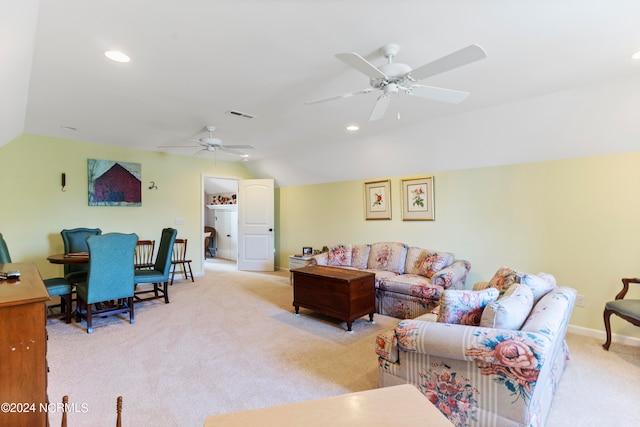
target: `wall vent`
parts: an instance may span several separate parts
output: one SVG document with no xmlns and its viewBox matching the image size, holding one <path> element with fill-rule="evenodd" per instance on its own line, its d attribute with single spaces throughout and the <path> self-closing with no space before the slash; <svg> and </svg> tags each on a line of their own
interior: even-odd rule
<svg viewBox="0 0 640 427">
<path fill-rule="evenodd" d="M 248 119 L 252 119 L 256 117 L 255 115 L 247 114 L 249 113 L 240 112 L 236 110 L 230 110 L 225 113 L 228 114 L 228 115 L 240 117 Z"/>
</svg>

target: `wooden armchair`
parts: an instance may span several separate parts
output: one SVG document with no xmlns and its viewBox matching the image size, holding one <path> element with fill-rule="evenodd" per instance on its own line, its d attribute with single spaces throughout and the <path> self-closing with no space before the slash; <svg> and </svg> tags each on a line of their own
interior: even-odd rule
<svg viewBox="0 0 640 427">
<path fill-rule="evenodd" d="M 636 326 L 640 326 L 640 299 L 624 299 L 629 289 L 629 283 L 640 283 L 640 278 L 623 278 L 622 281 L 623 285 L 623 289 L 615 296 L 615 300 L 606 303 L 603 315 L 607 338 L 603 346 L 605 350 L 608 350 L 610 346 L 612 337 L 611 338 L 610 318 L 613 313 Z"/>
</svg>

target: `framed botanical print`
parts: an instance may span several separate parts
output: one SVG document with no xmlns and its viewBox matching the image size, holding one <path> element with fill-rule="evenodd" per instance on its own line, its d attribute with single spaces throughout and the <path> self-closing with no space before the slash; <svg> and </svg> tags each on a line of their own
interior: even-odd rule
<svg viewBox="0 0 640 427">
<path fill-rule="evenodd" d="M 365 182 L 364 186 L 365 212 L 365 216 L 366 220 L 391 220 L 391 197 L 390 180 L 381 180 L 383 181 Z"/>
<path fill-rule="evenodd" d="M 434 180 L 431 175 L 430 177 L 426 177 L 406 179 L 402 179 L 402 212 L 403 220 L 435 220 L 434 198 L 433 187 Z"/>
</svg>

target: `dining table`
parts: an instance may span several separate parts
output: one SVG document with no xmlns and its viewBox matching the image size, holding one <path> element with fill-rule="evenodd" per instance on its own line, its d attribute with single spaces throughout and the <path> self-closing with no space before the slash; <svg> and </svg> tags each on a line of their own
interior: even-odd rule
<svg viewBox="0 0 640 427">
<path fill-rule="evenodd" d="M 47 257 L 48 261 L 53 264 L 63 264 L 67 265 L 76 264 L 87 264 L 89 261 L 89 256 L 88 252 L 77 252 L 75 253 L 66 253 L 54 254 Z"/>
<path fill-rule="evenodd" d="M 48 261 L 53 264 L 71 265 L 84 264 L 89 264 L 89 256 L 88 252 L 78 252 L 76 253 L 64 253 L 54 254 L 47 257 Z M 137 263 L 133 265 L 137 269 L 148 269 L 154 267 L 154 264 L 150 263 Z"/>
</svg>

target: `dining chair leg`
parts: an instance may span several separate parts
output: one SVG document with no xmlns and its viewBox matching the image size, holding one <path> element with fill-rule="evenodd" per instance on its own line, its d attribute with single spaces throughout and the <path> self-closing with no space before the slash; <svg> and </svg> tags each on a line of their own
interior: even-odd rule
<svg viewBox="0 0 640 427">
<path fill-rule="evenodd" d="M 127 304 L 129 305 L 130 323 L 131 324 L 133 324 L 135 321 L 134 310 L 134 298 L 132 297 L 128 297 L 127 300 Z"/>
<path fill-rule="evenodd" d="M 87 329 L 87 333 L 92 333 L 92 305 L 94 304 L 88 304 L 87 302 L 86 307 L 86 317 Z"/>
<path fill-rule="evenodd" d="M 164 294 L 164 299 L 166 304 L 170 303 L 169 302 L 168 292 L 169 284 L 168 282 L 164 282 L 163 286 Z"/>
<path fill-rule="evenodd" d="M 61 297 L 61 304 L 64 305 L 65 320 L 67 324 L 71 323 L 71 312 L 72 298 L 71 294 L 66 294 L 63 298 L 63 300 Z"/>
<path fill-rule="evenodd" d="M 191 281 L 194 282 L 194 277 L 192 271 L 191 264 L 192 263 L 188 262 L 186 263 L 188 268 L 190 277 L 191 277 Z M 186 274 L 186 270 L 185 268 L 185 272 Z"/>
</svg>

